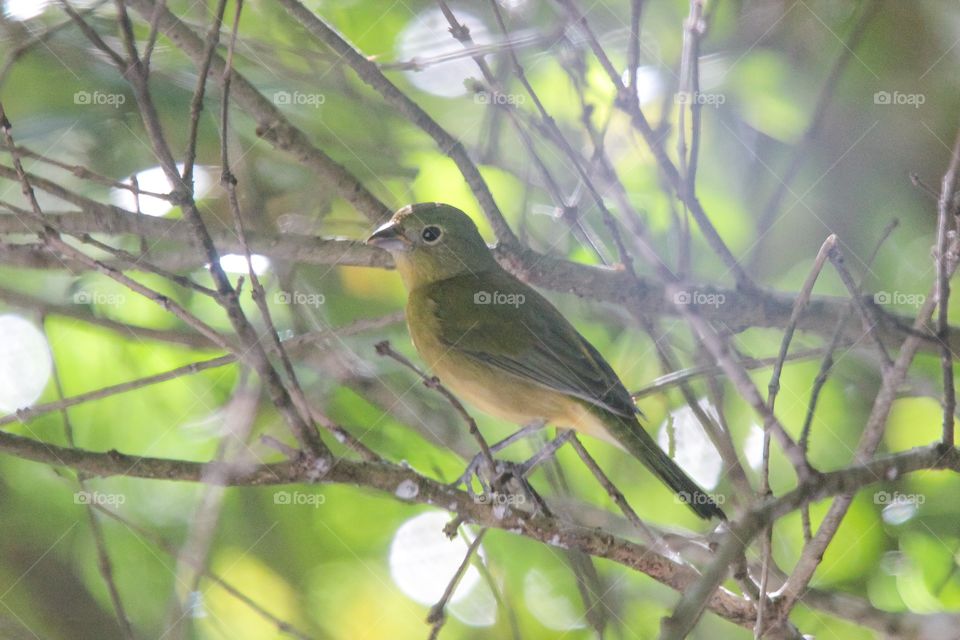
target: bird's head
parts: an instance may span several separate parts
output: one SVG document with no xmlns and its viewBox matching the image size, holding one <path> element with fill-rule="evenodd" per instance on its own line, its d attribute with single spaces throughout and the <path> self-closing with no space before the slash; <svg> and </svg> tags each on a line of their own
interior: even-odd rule
<svg viewBox="0 0 960 640">
<path fill-rule="evenodd" d="M 389 221 L 374 231 L 366 241 L 370 245 L 377 246 L 390 252 L 408 290 L 440 280 L 464 274 L 481 272 L 496 265 L 494 258 L 473 221 L 462 211 L 452 206 L 440 203 L 420 203 L 406 206 L 398 210 Z"/>
</svg>

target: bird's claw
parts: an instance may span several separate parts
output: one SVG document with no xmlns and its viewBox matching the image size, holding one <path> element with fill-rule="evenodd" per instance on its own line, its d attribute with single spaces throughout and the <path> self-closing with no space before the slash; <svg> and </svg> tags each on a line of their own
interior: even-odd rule
<svg viewBox="0 0 960 640">
<path fill-rule="evenodd" d="M 495 468 L 489 474 L 489 466 L 482 454 L 478 454 L 471 460 L 466 469 L 455 484 L 464 486 L 472 498 L 479 502 L 485 502 L 493 504 L 507 504 L 515 506 L 529 502 L 533 504 L 533 510 L 546 514 L 550 513 L 543 500 L 525 479 L 534 466 L 529 461 L 521 463 L 499 460 L 494 460 Z M 480 486 L 479 494 L 474 488 L 473 477 L 475 476 Z"/>
<path fill-rule="evenodd" d="M 494 468 L 491 473 L 488 462 L 482 453 L 478 453 L 471 459 L 464 472 L 456 481 L 456 485 L 464 485 L 471 496 L 476 496 L 474 489 L 473 478 L 476 477 L 483 493 L 487 493 L 503 484 L 504 480 L 517 473 L 516 469 L 521 468 L 523 465 L 506 461 L 501 461 L 494 459 Z M 521 474 L 527 471 L 521 469 Z"/>
</svg>

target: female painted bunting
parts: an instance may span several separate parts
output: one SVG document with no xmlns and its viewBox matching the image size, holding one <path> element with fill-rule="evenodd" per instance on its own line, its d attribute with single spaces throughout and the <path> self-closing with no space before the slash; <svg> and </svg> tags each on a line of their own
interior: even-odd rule
<svg viewBox="0 0 960 640">
<path fill-rule="evenodd" d="M 426 363 L 447 387 L 488 414 L 522 425 L 541 419 L 613 442 L 639 459 L 701 517 L 726 519 L 722 510 L 655 442 L 637 420 L 638 411 L 627 390 L 602 356 L 544 297 L 500 267 L 471 219 L 463 211 L 441 203 L 420 203 L 401 208 L 366 241 L 391 253 L 408 293 L 406 319 L 414 345 Z"/>
</svg>

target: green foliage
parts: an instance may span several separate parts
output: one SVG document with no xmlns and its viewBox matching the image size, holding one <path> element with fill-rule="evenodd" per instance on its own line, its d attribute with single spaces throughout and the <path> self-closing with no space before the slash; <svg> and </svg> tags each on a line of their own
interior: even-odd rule
<svg viewBox="0 0 960 640">
<path fill-rule="evenodd" d="M 867 291 L 891 293 L 891 308 L 910 316 L 932 281 L 933 202 L 906 179 L 913 171 L 936 189 L 956 126 L 955 19 L 946 7 L 886 6 L 874 20 L 834 89 L 821 128 L 805 143 L 821 89 L 854 21 L 852 3 L 810 2 L 792 9 L 768 3 L 708 3 L 702 94 L 724 97 L 720 105 L 704 105 L 697 194 L 723 239 L 762 286 L 796 292 L 825 236 L 837 232 L 848 264 Z M 2 454 L 0 465 L 0 623 L 13 615 L 42 638 L 119 638 L 113 606 L 101 573 L 86 504 L 91 500 L 118 512 L 126 524 L 98 515 L 117 588 L 138 637 L 159 637 L 170 621 L 177 560 L 149 538 L 158 535 L 177 551 L 199 518 L 204 485 L 117 477 L 82 480 L 72 472 Z M 273 615 L 318 638 L 425 638 L 427 607 L 401 591 L 390 572 L 388 553 L 397 528 L 426 510 L 355 486 L 229 488 L 210 548 L 208 568 Z M 615 243 L 570 161 L 554 145 L 501 47 L 485 57 L 562 192 L 552 193 L 508 119 L 473 89 L 481 73 L 444 30 L 420 40 L 418 61 L 402 58 L 404 39 L 433 2 L 310 1 L 306 3 L 377 63 L 420 62 L 421 71 L 388 69 L 387 76 L 468 148 L 511 227 L 539 252 L 592 265 L 618 261 Z M 413 201 L 441 200 L 467 211 L 490 243 L 494 233 L 452 159 L 273 2 L 245 3 L 234 65 L 270 100 L 281 94 L 308 96 L 277 108 L 391 208 Z M 671 270 L 680 271 L 681 228 L 691 224 L 688 279 L 729 287 L 733 278 L 662 179 L 653 154 L 613 102 L 617 95 L 581 33 L 566 22 L 557 4 L 503 1 L 508 20 L 525 73 L 568 142 L 587 158 L 594 149 L 582 123 L 604 133 L 604 148 L 655 247 Z M 883 479 L 860 493 L 825 555 L 811 586 L 857 596 L 888 612 L 933 613 L 960 608 L 955 502 L 960 483 L 952 472 Z M 44 330 L 66 398 L 221 355 L 219 350 L 151 339 L 138 328 L 196 337 L 197 333 L 166 310 L 99 272 L 4 265 L 0 267 L 0 314 L 17 313 Z M 2 80 L 3 105 L 18 145 L 120 182 L 156 164 L 129 85 L 73 26 L 26 50 Z M 292 355 L 310 402 L 380 455 L 452 483 L 478 448 L 446 401 L 372 347 L 383 338 L 416 362 L 404 328 L 395 325 L 342 338 L 332 335 Z M 260 402 L 244 414 L 250 429 L 230 455 L 249 454 L 255 464 L 284 458 L 262 435 L 293 445 L 293 438 L 253 375 L 233 363 L 71 407 L 67 413 L 77 448 L 198 461 L 214 459 L 241 390 L 254 387 Z M 465 612 L 449 617 L 442 638 L 518 637 L 579 639 L 595 637 L 566 550 L 492 530 L 483 541 L 487 588 L 496 587 L 495 623 L 478 627 Z M 249 232 L 364 238 L 372 225 L 301 160 L 263 141 L 250 114 L 231 108 L 230 153 Z M 269 308 L 282 337 L 344 326 L 400 310 L 406 296 L 396 275 L 380 269 L 300 263 L 273 254 L 263 278 Z M 824 472 L 849 466 L 878 388 L 876 357 L 867 341 L 839 349 L 812 424 L 809 452 L 813 465 Z M 658 79 L 643 107 L 668 155 L 675 159 L 680 129 L 675 98 L 688 2 L 649 0 L 644 5 L 640 65 Z M 662 375 L 654 343 L 625 310 L 551 293 L 550 297 L 610 362 L 632 391 Z M 610 638 L 654 638 L 677 593 L 618 564 L 595 562 Z M 927 445 L 940 438 L 939 363 L 923 355 L 911 371 L 907 395 L 895 400 L 882 445 L 886 453 Z M 154 53 L 150 88 L 175 158 L 183 159 L 196 69 L 174 42 L 161 34 Z M 691 529 L 703 526 L 640 466 L 607 443 L 583 440 L 644 521 Z M 537 490 L 594 524 L 633 538 L 608 496 L 572 451 L 557 456 L 568 491 L 560 491 L 555 473 L 537 472 L 531 481 Z M 208 639 L 285 638 L 278 626 L 205 577 L 190 637 Z M 214 184 L 199 206 L 208 225 L 229 234 L 233 221 L 220 178 L 220 78 L 211 76 L 200 122 L 197 163 Z M 786 364 L 775 411 L 789 433 L 799 438 L 820 358 Z M 617 70 L 625 69 L 630 1 L 581 5 Z M 717 399 L 702 376 L 692 383 L 695 394 L 721 406 L 737 452 L 744 451 L 760 419 L 722 375 Z M 214 301 L 157 275 L 130 269 L 129 276 L 186 308 L 214 329 L 231 335 L 233 325 Z M 170 237 L 142 246 L 137 236 L 96 235 L 97 239 L 150 259 L 169 259 L 178 273 L 213 287 L 202 258 L 178 264 L 178 253 L 196 250 Z M 819 637 L 876 638 L 880 635 L 802 603 L 790 618 L 804 633 Z M 7 60 L 26 38 L 66 19 L 56 3 L 25 24 L 4 16 L 0 51 Z M 29 157 L 26 170 L 86 197 L 110 203 L 111 188 Z M 651 433 L 667 432 L 687 401 L 674 388 L 639 401 Z M 774 530 L 774 560 L 790 572 L 804 545 L 798 511 L 780 520 Z M 699 346 L 676 316 L 663 316 L 657 328 L 685 367 L 701 363 Z M 67 445 L 63 414 L 52 412 L 4 430 L 53 444 Z M 733 343 L 742 354 L 764 357 L 777 353 L 783 331 L 736 328 Z M 759 219 L 798 147 L 807 155 L 767 229 Z M 752 632 L 707 614 L 692 638 L 750 638 Z M 773 444 L 771 490 L 781 496 L 797 483 L 790 463 Z M 89 22 L 113 47 L 119 44 L 113 2 L 92 9 Z M 213 4 L 165 3 L 199 33 L 205 33 Z M 486 26 L 477 44 L 503 43 L 487 3 L 460 3 Z M 245 276 L 240 303 L 265 343 L 270 342 Z M 872 267 L 864 264 L 885 225 L 896 216 L 902 224 Z M 880 105 L 872 97 L 879 91 L 924 95 L 923 105 Z M 444 78 L 444 95 L 423 90 L 423 78 L 458 66 L 469 71 Z M 3 293 L 10 288 L 53 309 L 42 318 Z M 817 294 L 847 295 L 828 265 L 816 287 Z M 514 427 L 477 414 L 488 441 L 506 436 Z M 722 473 L 717 488 L 736 508 L 744 499 Z M 40 192 L 43 210 L 59 214 L 75 206 Z M 825 336 L 797 334 L 792 350 L 824 346 Z M 16 181 L 6 181 L 2 199 L 25 209 Z M 810 507 L 814 532 L 830 505 L 823 500 Z M 577 205 L 578 225 L 557 215 L 562 204 Z M 524 442 L 502 455 L 516 461 L 535 449 Z M 613 189 L 602 189 L 605 204 L 623 221 Z M 150 25 L 133 13 L 141 51 Z M 765 398 L 770 369 L 751 374 Z M 36 242 L 36 234 L 4 234 L 3 242 Z M 113 262 L 109 254 L 69 240 L 100 261 Z M 37 403 L 60 398 L 51 380 Z M 889 499 L 896 495 L 911 497 L 906 512 Z M 282 292 L 299 294 L 303 304 L 282 303 Z M 83 96 L 108 96 L 116 104 L 84 102 Z M 759 470 L 742 455 L 755 487 Z M 652 270 L 635 259 L 641 277 Z"/>
</svg>

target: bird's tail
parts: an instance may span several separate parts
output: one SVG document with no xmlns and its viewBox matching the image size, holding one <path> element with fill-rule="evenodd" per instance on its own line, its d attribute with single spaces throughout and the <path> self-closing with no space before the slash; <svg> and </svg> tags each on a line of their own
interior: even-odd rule
<svg viewBox="0 0 960 640">
<path fill-rule="evenodd" d="M 616 439 L 632 454 L 639 459 L 668 486 L 674 491 L 680 500 L 686 504 L 700 517 L 708 520 L 715 517 L 726 521 L 726 515 L 709 494 L 702 490 L 659 446 L 637 421 L 621 418 Z"/>
</svg>

